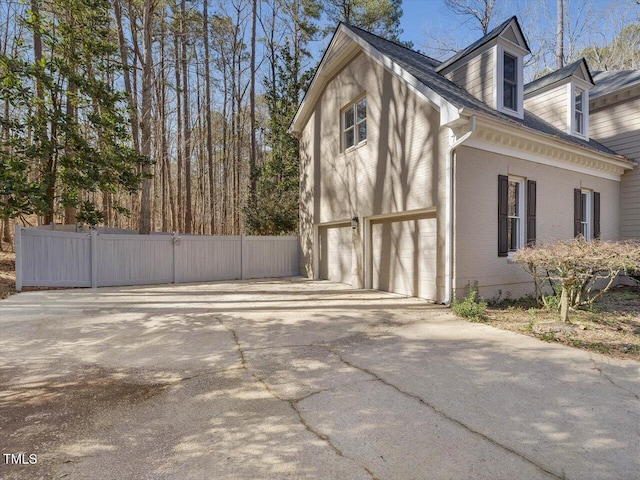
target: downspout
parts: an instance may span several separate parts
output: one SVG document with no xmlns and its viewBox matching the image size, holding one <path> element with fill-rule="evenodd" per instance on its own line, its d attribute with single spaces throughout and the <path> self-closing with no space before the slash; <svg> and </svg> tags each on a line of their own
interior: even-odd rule
<svg viewBox="0 0 640 480">
<path fill-rule="evenodd" d="M 453 286 L 452 282 L 453 268 L 453 237 L 454 233 L 453 214 L 454 177 L 453 175 L 455 150 L 463 143 L 474 133 L 476 125 L 476 115 L 471 115 L 469 122 L 469 131 L 453 142 L 447 149 L 445 158 L 446 164 L 446 171 L 445 182 L 447 191 L 445 207 L 446 221 L 445 252 L 445 295 L 443 303 L 449 305 L 453 297 Z"/>
</svg>

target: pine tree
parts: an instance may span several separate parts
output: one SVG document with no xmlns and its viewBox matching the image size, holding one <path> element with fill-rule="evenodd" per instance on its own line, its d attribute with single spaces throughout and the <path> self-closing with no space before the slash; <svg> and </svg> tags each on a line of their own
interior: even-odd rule
<svg viewBox="0 0 640 480">
<path fill-rule="evenodd" d="M 53 0 L 40 4 L 40 0 L 33 0 L 23 20 L 34 41 L 33 57 L 25 51 L 0 57 L 0 95 L 10 106 L 10 115 L 1 117 L 2 124 L 7 126 L 9 132 L 0 141 L 0 193 L 10 200 L 2 204 L 2 212 L 13 217 L 30 213 L 44 215 L 45 223 L 52 222 L 58 206 L 77 209 L 77 221 L 94 225 L 102 220 L 103 212 L 96 207 L 101 192 L 115 193 L 120 190 L 130 193 L 137 191 L 142 179 L 139 168 L 149 162 L 129 148 L 130 139 L 127 126 L 124 95 L 113 87 L 113 80 L 119 72 L 119 66 L 115 59 L 118 47 L 112 42 L 110 28 L 110 5 L 108 0 Z M 114 205 L 121 212 L 123 207 Z"/>
</svg>

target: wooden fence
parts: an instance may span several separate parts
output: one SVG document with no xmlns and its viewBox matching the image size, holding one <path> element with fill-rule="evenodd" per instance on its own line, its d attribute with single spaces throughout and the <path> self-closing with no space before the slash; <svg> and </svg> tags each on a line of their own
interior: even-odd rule
<svg viewBox="0 0 640 480">
<path fill-rule="evenodd" d="M 298 238 L 289 236 L 207 236 L 170 234 L 162 235 L 102 234 L 95 231 L 84 233 L 53 231 L 17 226 L 15 232 L 16 268 L 16 290 L 20 291 L 23 286 L 84 287 L 199 282 L 240 279 L 295 276 L 299 275 L 299 261 Z"/>
</svg>

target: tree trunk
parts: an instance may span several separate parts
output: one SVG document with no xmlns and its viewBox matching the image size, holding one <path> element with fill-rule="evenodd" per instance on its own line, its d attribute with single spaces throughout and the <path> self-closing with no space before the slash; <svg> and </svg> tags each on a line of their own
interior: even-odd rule
<svg viewBox="0 0 640 480">
<path fill-rule="evenodd" d="M 182 75 L 183 97 L 183 129 L 184 151 L 185 181 L 185 233 L 192 233 L 192 209 L 191 186 L 191 136 L 190 113 L 189 101 L 187 51 L 188 43 L 186 37 L 186 5 L 185 0 L 181 0 L 180 14 L 181 20 L 182 52 Z"/>
<path fill-rule="evenodd" d="M 144 4 L 143 23 L 144 52 L 143 73 L 142 106 L 142 120 L 141 124 L 142 142 L 142 154 L 150 159 L 151 155 L 151 95 L 153 68 L 152 61 L 152 32 L 154 8 L 154 4 L 155 0 L 145 0 Z M 141 202 L 140 206 L 139 229 L 139 234 L 149 234 L 151 230 L 151 196 L 152 178 L 145 178 L 143 181 Z M 146 164 L 143 168 L 143 173 L 147 175 L 151 174 L 150 164 Z"/>
<path fill-rule="evenodd" d="M 250 57 L 251 64 L 250 67 L 251 82 L 250 91 L 250 146 L 251 150 L 250 155 L 250 196 L 255 195 L 256 189 L 256 138 L 255 134 L 256 128 L 255 101 L 256 63 L 256 27 L 257 5 L 257 0 L 252 0 L 251 52 Z"/>
<path fill-rule="evenodd" d="M 562 288 L 560 304 L 560 313 L 561 321 L 570 324 L 569 317 L 569 293 L 566 287 L 563 284 Z"/>
<path fill-rule="evenodd" d="M 121 60 L 123 67 L 123 74 L 127 105 L 130 119 L 134 150 L 139 154 L 141 153 L 139 137 L 139 127 L 137 102 L 134 97 L 131 82 L 131 75 L 128 58 L 129 54 L 123 29 L 121 8 L 120 4 L 120 0 L 113 0 L 114 11 L 118 33 L 119 47 Z M 134 31 L 132 35 L 136 34 Z"/>
<path fill-rule="evenodd" d="M 210 227 L 210 234 L 214 236 L 215 232 L 216 217 L 215 212 L 215 169 L 213 151 L 212 122 L 211 115 L 210 55 L 209 34 L 208 0 L 203 0 L 203 16 L 204 38 L 205 85 L 205 109 L 206 137 L 206 149 L 208 169 L 209 189 L 209 211 L 210 217 L 209 221 Z"/>
<path fill-rule="evenodd" d="M 183 142 L 182 117 L 182 95 L 180 57 L 180 40 L 179 29 L 175 29 L 174 34 L 174 64 L 176 91 L 176 130 L 177 144 L 176 148 L 177 166 L 176 170 L 177 194 L 176 202 L 177 206 L 177 222 L 174 226 L 174 230 L 178 232 L 183 232 L 184 219 L 183 188 Z"/>
<path fill-rule="evenodd" d="M 557 0 L 557 17 L 556 40 L 556 67 L 559 69 L 564 66 L 564 0 Z"/>
</svg>

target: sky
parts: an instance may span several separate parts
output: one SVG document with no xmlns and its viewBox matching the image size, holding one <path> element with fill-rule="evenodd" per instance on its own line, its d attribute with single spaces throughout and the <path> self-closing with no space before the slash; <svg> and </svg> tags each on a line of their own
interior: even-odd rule
<svg viewBox="0 0 640 480">
<path fill-rule="evenodd" d="M 481 31 L 472 29 L 473 24 L 465 22 L 463 18 L 455 15 L 448 11 L 443 0 L 402 0 L 403 15 L 401 21 L 402 34 L 401 39 L 405 41 L 412 41 L 415 48 L 437 57 L 429 48 L 429 33 L 461 40 L 465 46 L 481 36 Z M 638 20 L 640 16 L 640 6 L 633 0 L 565 0 L 565 14 L 569 16 L 568 27 L 581 36 L 584 43 L 592 43 L 600 38 L 604 41 L 611 38 L 621 23 L 627 24 Z M 491 27 L 495 26 L 513 15 L 517 15 L 527 38 L 534 37 L 542 31 L 552 35 L 555 33 L 556 0 L 496 0 L 497 13 Z M 539 32 L 526 31 L 535 29 Z"/>
</svg>

